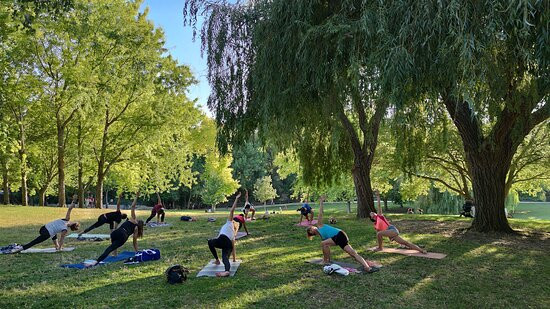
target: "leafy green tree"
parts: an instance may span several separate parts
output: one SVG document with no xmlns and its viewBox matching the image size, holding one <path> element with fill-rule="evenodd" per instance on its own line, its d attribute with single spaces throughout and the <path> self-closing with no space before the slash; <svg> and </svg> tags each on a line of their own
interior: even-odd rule
<svg viewBox="0 0 550 309">
<path fill-rule="evenodd" d="M 239 187 L 239 183 L 232 178 L 232 172 L 230 167 L 231 159 L 229 156 L 222 157 L 215 153 L 211 153 L 206 156 L 205 172 L 202 178 L 204 181 L 204 186 L 202 189 L 202 199 L 205 204 L 212 206 L 214 212 L 217 204 L 227 201 L 227 197 L 235 192 Z"/>
<path fill-rule="evenodd" d="M 248 191 L 253 189 L 256 181 L 267 174 L 267 155 L 262 151 L 257 143 L 253 141 L 248 141 L 243 144 L 233 147 L 232 152 L 233 161 L 231 166 L 233 170 L 233 177 L 238 180 L 244 190 Z"/>
<path fill-rule="evenodd" d="M 343 170 L 352 174 L 358 201 L 358 217 L 367 217 L 374 207 L 370 173 L 377 143 L 379 125 L 390 103 L 377 81 L 381 65 L 372 62 L 366 48 L 371 45 L 383 44 L 374 34 L 359 26 L 361 21 L 355 5 L 345 5 L 340 1 L 261 1 L 232 5 L 225 1 L 188 0 L 185 7 L 186 21 L 194 26 L 198 15 L 206 16 L 201 35 L 209 67 L 208 79 L 213 89 L 208 104 L 216 113 L 218 128 L 218 144 L 223 152 L 231 145 L 241 144 L 253 134 L 282 150 L 294 149 L 303 168 L 303 179 L 309 184 L 331 183 Z"/>
<path fill-rule="evenodd" d="M 254 185 L 254 195 L 258 201 L 263 202 L 265 206 L 265 204 L 267 200 L 273 199 L 277 197 L 277 192 L 274 187 L 273 189 L 271 176 L 264 176 L 264 177 L 257 179 L 255 184 Z"/>
<path fill-rule="evenodd" d="M 455 3 L 404 0 L 389 2 L 365 2 L 356 9 L 365 31 L 375 32 L 381 44 L 371 45 L 377 63 L 384 64 L 384 69 L 380 70 L 379 81 L 383 87 L 394 89 L 393 98 L 407 108 L 399 108 L 395 112 L 406 114 L 413 122 L 406 133 L 418 129 L 413 123 L 417 124 L 416 111 L 440 105 L 446 109 L 460 135 L 470 176 L 476 205 L 476 215 L 471 228 L 480 231 L 512 231 L 505 216 L 504 207 L 507 175 L 518 148 L 532 129 L 550 117 L 550 105 L 548 98 L 550 67 L 550 34 L 547 30 L 550 3 L 546 1 L 527 1 L 518 3 L 486 1 Z"/>
</svg>

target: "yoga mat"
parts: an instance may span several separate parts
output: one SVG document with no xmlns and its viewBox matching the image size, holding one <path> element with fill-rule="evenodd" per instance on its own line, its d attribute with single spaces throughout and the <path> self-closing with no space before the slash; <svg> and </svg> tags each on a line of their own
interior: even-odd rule
<svg viewBox="0 0 550 309">
<path fill-rule="evenodd" d="M 197 277 L 216 277 L 216 273 L 225 271 L 224 264 L 220 260 L 220 262 L 219 266 L 214 264 L 215 259 L 212 259 L 197 275 Z M 232 262 L 230 258 L 231 267 L 230 270 L 230 277 L 234 276 L 239 266 L 240 266 L 241 260 L 237 260 L 236 262 Z"/>
<path fill-rule="evenodd" d="M 295 224 L 295 226 L 302 226 L 306 227 L 317 224 L 318 222 L 318 221 L 314 219 L 311 224 L 307 220 L 303 221 L 299 224 Z"/>
<path fill-rule="evenodd" d="M 82 234 L 81 238 L 86 239 L 95 239 L 99 238 L 104 239 L 110 239 L 110 235 L 108 234 Z M 79 238 L 77 233 L 73 233 L 69 235 L 68 234 L 67 238 L 75 238 L 75 239 Z"/>
<path fill-rule="evenodd" d="M 336 264 L 340 266 L 349 270 L 352 269 L 358 272 L 361 272 L 362 266 L 357 264 L 344 262 L 338 261 L 331 261 L 330 264 Z M 305 261 L 308 263 L 316 264 L 320 265 L 324 265 L 323 260 L 322 258 L 315 258 L 317 259 L 312 259 Z M 382 265 L 373 261 L 369 261 L 367 262 L 371 262 L 372 266 L 378 267 L 382 267 Z"/>
<path fill-rule="evenodd" d="M 103 265 L 111 263 L 123 261 L 135 255 L 135 252 L 131 251 L 126 251 L 122 252 L 116 256 L 109 256 L 98 265 Z M 66 264 L 60 265 L 60 267 L 67 268 L 83 269 L 88 268 L 83 264 L 85 263 L 78 263 L 76 264 Z"/>
<path fill-rule="evenodd" d="M 60 252 L 53 248 L 44 248 L 40 249 L 36 248 L 29 248 L 29 249 L 21 251 L 21 253 L 53 253 Z M 61 251 L 65 252 L 69 252 L 74 250 L 76 248 L 74 247 L 64 247 Z"/>
<path fill-rule="evenodd" d="M 445 255 L 447 254 L 429 252 L 425 254 L 419 252 L 415 250 L 409 249 L 389 248 L 385 248 L 381 251 L 376 251 L 378 252 L 391 253 L 403 254 L 402 255 L 419 257 L 435 259 L 442 259 L 447 256 Z M 374 248 L 370 248 L 369 250 L 373 251 Z"/>
<path fill-rule="evenodd" d="M 158 223 L 158 224 L 155 222 L 151 222 L 146 225 L 149 227 L 153 227 L 151 228 L 160 227 L 167 227 L 172 225 L 169 223 Z"/>
</svg>

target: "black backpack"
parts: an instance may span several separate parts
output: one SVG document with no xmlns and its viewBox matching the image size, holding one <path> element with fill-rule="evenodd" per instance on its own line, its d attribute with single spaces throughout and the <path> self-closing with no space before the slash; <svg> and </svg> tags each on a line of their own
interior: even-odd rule
<svg viewBox="0 0 550 309">
<path fill-rule="evenodd" d="M 181 283 L 182 283 L 187 280 L 187 273 L 188 275 L 189 271 L 187 268 L 182 266 L 178 264 L 171 266 L 166 270 L 166 275 L 168 283 L 172 284 Z"/>
</svg>

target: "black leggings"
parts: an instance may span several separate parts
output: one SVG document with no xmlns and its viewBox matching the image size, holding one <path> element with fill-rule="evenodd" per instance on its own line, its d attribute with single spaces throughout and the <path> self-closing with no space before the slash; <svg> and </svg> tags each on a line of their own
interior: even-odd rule
<svg viewBox="0 0 550 309">
<path fill-rule="evenodd" d="M 82 234 L 84 234 L 90 231 L 103 225 L 104 224 L 109 223 L 110 225 L 110 227 L 111 231 L 114 227 L 114 226 L 113 222 L 109 222 L 105 217 L 104 215 L 100 215 L 98 218 L 97 222 L 83 231 Z"/>
<path fill-rule="evenodd" d="M 120 228 L 111 233 L 110 236 L 111 240 L 111 244 L 97 260 L 98 263 L 104 260 L 109 254 L 123 245 L 127 240 L 129 236 L 125 230 Z"/>
<path fill-rule="evenodd" d="M 230 271 L 230 266 L 229 256 L 233 249 L 233 245 L 231 241 L 228 237 L 224 235 L 220 235 L 218 238 L 210 239 L 208 241 L 209 248 L 213 255 L 216 260 L 219 260 L 216 250 L 216 248 L 222 249 L 222 260 L 225 267 L 225 271 Z"/>
<path fill-rule="evenodd" d="M 35 245 L 40 243 L 50 238 L 50 235 L 48 231 L 45 227 L 46 226 L 42 226 L 39 231 L 40 235 L 32 241 L 27 244 L 23 246 L 23 250 L 25 250 L 34 246 Z M 57 235 L 55 235 L 52 239 L 52 240 L 56 240 L 57 239 Z"/>
<path fill-rule="evenodd" d="M 146 223 L 147 223 L 157 215 L 157 212 L 153 211 L 150 216 L 146 221 Z M 158 211 L 158 214 L 162 215 L 161 216 L 160 219 L 161 217 L 161 222 L 164 222 L 165 214 L 165 212 L 164 211 L 160 211 L 159 213 Z"/>
</svg>

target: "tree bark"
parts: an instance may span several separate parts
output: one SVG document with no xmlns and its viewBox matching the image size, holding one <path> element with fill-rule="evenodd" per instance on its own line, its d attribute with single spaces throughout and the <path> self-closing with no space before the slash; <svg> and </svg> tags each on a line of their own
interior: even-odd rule
<svg viewBox="0 0 550 309">
<path fill-rule="evenodd" d="M 3 203 L 4 205 L 8 205 L 10 204 L 9 193 L 9 187 L 8 168 L 7 163 L 5 163 L 3 169 L 2 178 L 3 176 Z"/>
<path fill-rule="evenodd" d="M 39 189 L 39 206 L 45 206 L 46 194 L 47 187 L 44 187 Z"/>
<path fill-rule="evenodd" d="M 20 138 L 19 143 L 20 148 L 19 151 L 20 162 L 21 184 L 21 202 L 22 206 L 28 206 L 28 199 L 27 176 L 27 164 L 26 155 L 27 157 L 26 151 L 25 130 L 22 119 L 20 122 L 19 128 Z"/>
<path fill-rule="evenodd" d="M 371 184 L 370 173 L 370 165 L 367 165 L 367 160 L 362 157 L 364 156 L 360 154 L 356 154 L 354 169 L 352 171 L 353 178 L 356 192 L 357 196 L 357 218 L 367 218 L 370 212 L 375 212 L 375 208 L 373 196 L 373 192 Z"/>
<path fill-rule="evenodd" d="M 57 125 L 57 135 L 58 157 L 58 193 L 59 207 L 65 207 L 65 175 L 64 171 L 65 165 L 64 157 L 65 151 L 65 128 L 61 121 L 58 118 Z"/>
<path fill-rule="evenodd" d="M 103 205 L 103 185 L 104 181 L 103 166 L 100 166 L 98 170 L 96 190 L 96 208 L 101 209 Z"/>
</svg>

